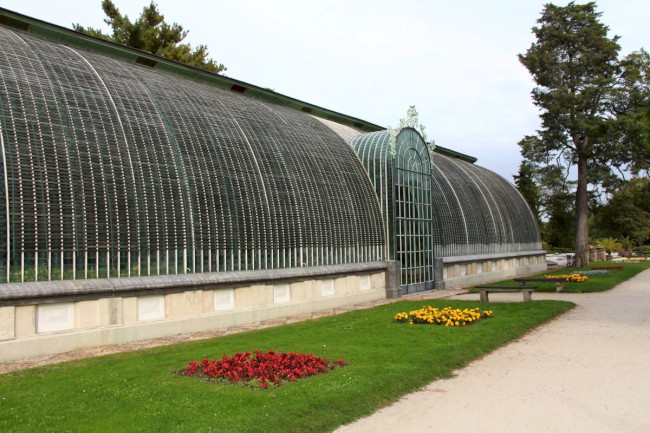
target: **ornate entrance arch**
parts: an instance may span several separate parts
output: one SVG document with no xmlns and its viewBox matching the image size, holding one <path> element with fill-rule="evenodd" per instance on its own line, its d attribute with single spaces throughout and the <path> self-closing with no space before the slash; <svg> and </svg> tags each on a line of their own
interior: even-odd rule
<svg viewBox="0 0 650 433">
<path fill-rule="evenodd" d="M 408 293 L 426 290 L 433 288 L 432 208 L 431 195 L 430 160 L 426 144 L 418 133 L 414 129 L 403 129 L 397 137 L 393 165 L 394 243 L 395 259 L 401 263 L 401 284 L 406 287 Z"/>
</svg>

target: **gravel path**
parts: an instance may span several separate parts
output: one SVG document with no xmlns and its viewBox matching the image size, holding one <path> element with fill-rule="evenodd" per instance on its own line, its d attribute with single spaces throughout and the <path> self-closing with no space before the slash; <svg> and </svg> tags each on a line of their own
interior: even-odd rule
<svg viewBox="0 0 650 433">
<path fill-rule="evenodd" d="M 577 307 L 555 320 L 462 369 L 451 379 L 437 381 L 364 419 L 338 429 L 337 433 L 474 431 L 483 433 L 498 432 L 645 433 L 650 431 L 650 275 L 649 269 L 608 292 L 591 294 L 535 293 L 532 299 L 560 299 L 575 302 Z M 491 301 L 521 301 L 521 294 L 490 294 Z M 455 299 L 478 299 L 478 293 L 456 296 Z"/>
</svg>

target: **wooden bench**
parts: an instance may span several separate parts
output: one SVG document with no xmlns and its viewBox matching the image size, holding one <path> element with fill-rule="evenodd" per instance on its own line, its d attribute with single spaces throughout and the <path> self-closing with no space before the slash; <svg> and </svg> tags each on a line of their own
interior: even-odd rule
<svg viewBox="0 0 650 433">
<path fill-rule="evenodd" d="M 502 293 L 522 292 L 524 302 L 532 300 L 532 292 L 538 287 L 534 286 L 474 286 L 474 288 L 480 292 L 480 302 L 489 302 L 488 294 L 491 292 Z"/>
<path fill-rule="evenodd" d="M 526 286 L 526 282 L 554 282 L 556 285 L 556 292 L 560 292 L 563 290 L 566 279 L 564 278 L 543 278 L 525 277 L 520 278 L 514 278 L 513 281 L 519 282 L 520 286 Z"/>
</svg>

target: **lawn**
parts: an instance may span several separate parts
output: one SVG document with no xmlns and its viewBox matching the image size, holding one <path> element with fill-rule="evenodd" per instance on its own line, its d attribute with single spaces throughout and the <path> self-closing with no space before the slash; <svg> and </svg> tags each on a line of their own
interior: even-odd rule
<svg viewBox="0 0 650 433">
<path fill-rule="evenodd" d="M 543 277 L 547 275 L 553 275 L 570 274 L 577 271 L 589 271 L 592 267 L 613 266 L 623 266 L 623 269 L 614 269 L 603 275 L 589 275 L 587 282 L 568 282 L 564 284 L 563 292 L 570 293 L 578 293 L 597 292 L 609 290 L 618 284 L 631 278 L 644 270 L 650 268 L 650 261 L 643 262 L 593 262 L 589 267 L 581 268 L 570 268 L 555 270 L 528 276 L 527 277 Z M 555 283 L 535 282 L 527 284 L 537 286 L 536 292 L 555 292 L 556 288 Z M 519 284 L 511 279 L 493 283 L 487 285 L 516 286 Z"/>
<path fill-rule="evenodd" d="M 450 378 L 454 371 L 573 307 L 571 303 L 554 301 L 502 304 L 482 304 L 478 302 L 437 300 L 412 302 L 404 301 L 305 322 L 211 339 L 54 365 L 0 375 L 0 432 L 308 432 L 327 432 L 374 411 L 438 378 Z M 173 374 L 193 360 L 211 359 L 253 349 L 309 353 L 334 361 L 344 359 L 347 365 L 327 373 L 263 390 L 221 383 L 209 382 Z M 471 308 L 477 306 L 493 311 L 493 316 L 465 327 L 402 324 L 393 322 L 393 314 L 420 308 L 425 304 L 437 307 Z"/>
</svg>

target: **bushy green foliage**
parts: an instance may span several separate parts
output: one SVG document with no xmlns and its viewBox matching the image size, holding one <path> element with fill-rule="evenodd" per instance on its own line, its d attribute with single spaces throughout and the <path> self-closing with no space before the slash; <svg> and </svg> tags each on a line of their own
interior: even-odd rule
<svg viewBox="0 0 650 433">
<path fill-rule="evenodd" d="M 650 240 L 650 178 L 634 178 L 627 182 L 617 191 L 611 197 L 607 204 L 597 210 L 594 220 L 594 224 L 597 230 L 615 237 L 627 238 L 631 241 L 629 247 L 641 245 Z"/>
<path fill-rule="evenodd" d="M 533 30 L 536 40 L 525 53 L 519 56 L 520 61 L 529 71 L 537 84 L 532 93 L 534 103 L 541 111 L 542 126 L 536 135 L 527 137 L 520 143 L 525 160 L 538 167 L 558 165 L 567 173 L 570 166 L 577 166 L 577 178 L 574 208 L 576 213 L 575 228 L 576 266 L 589 264 L 588 245 L 589 185 L 615 185 L 618 173 L 626 171 L 636 172 L 648 166 L 650 150 L 639 138 L 643 129 L 638 112 L 647 107 L 650 94 L 650 57 L 643 49 L 619 60 L 618 36 L 608 37 L 608 27 L 600 21 L 602 13 L 596 10 L 596 3 L 578 4 L 571 2 L 564 6 L 546 4 Z"/>
<path fill-rule="evenodd" d="M 609 254 L 613 253 L 611 252 L 616 252 L 620 247 L 621 249 L 621 244 L 619 240 L 615 238 L 611 237 L 607 237 L 598 240 L 597 243 L 600 246 Z"/>
<path fill-rule="evenodd" d="M 225 66 L 209 59 L 207 46 L 201 45 L 192 48 L 190 44 L 181 42 L 186 38 L 188 33 L 181 25 L 176 23 L 170 24 L 166 23 L 163 15 L 159 12 L 157 4 L 152 1 L 149 6 L 143 8 L 141 16 L 132 23 L 126 15 L 122 15 L 111 0 L 102 0 L 102 8 L 107 17 L 104 21 L 112 28 L 112 34 L 108 35 L 98 29 L 82 26 L 78 24 L 73 24 L 74 30 L 120 44 L 139 49 L 182 63 L 212 72 L 218 73 L 226 70 Z"/>
</svg>

